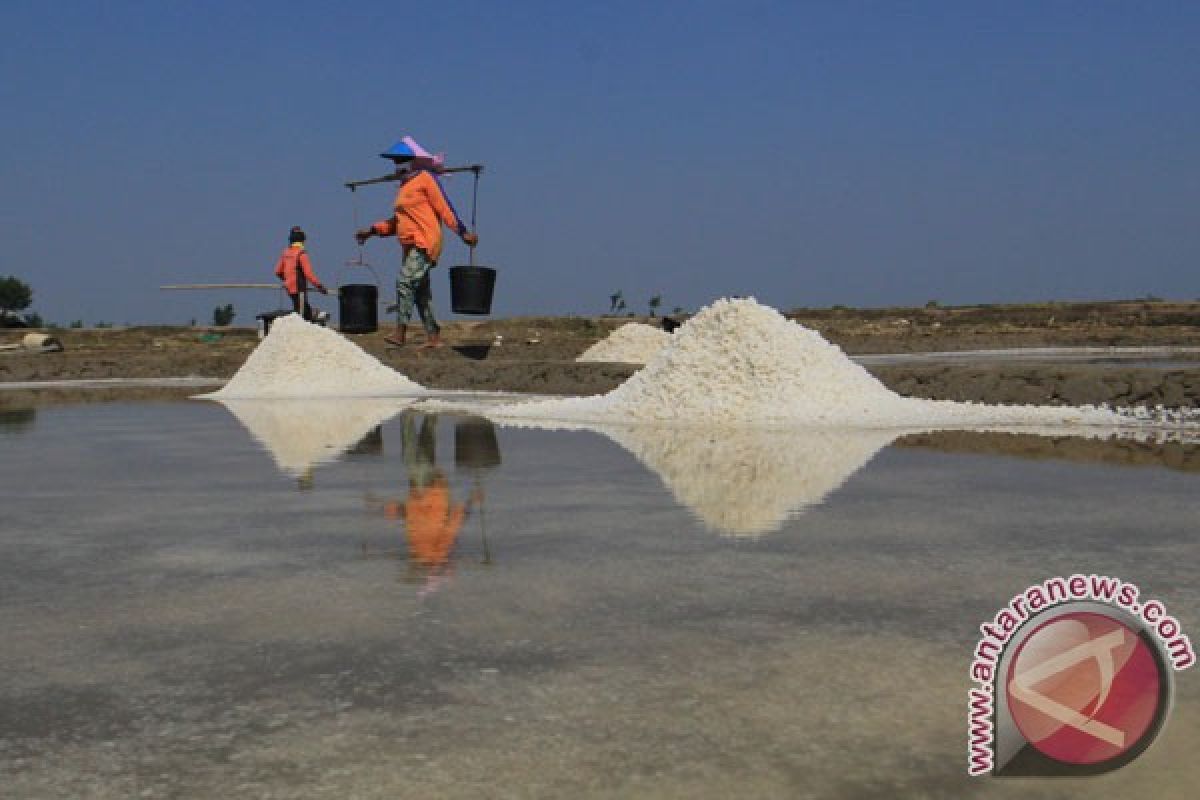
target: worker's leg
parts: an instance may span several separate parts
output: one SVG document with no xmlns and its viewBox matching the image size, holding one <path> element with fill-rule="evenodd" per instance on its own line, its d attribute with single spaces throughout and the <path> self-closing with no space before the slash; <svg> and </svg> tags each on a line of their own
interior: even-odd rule
<svg viewBox="0 0 1200 800">
<path fill-rule="evenodd" d="M 414 304 L 417 300 L 418 288 L 428 272 L 430 265 L 428 258 L 423 251 L 416 247 L 406 248 L 404 258 L 396 284 L 396 301 L 397 324 L 402 325 L 407 323 L 411 320 Z"/>
<path fill-rule="evenodd" d="M 433 264 L 425 251 L 414 247 L 407 251 L 402 278 L 407 290 L 411 292 L 408 308 L 408 315 L 405 320 L 411 318 L 411 308 L 415 306 L 427 335 L 427 346 L 440 346 L 439 332 L 441 332 L 433 312 L 432 297 L 429 272 Z M 398 308 L 401 304 L 398 282 Z"/>
<path fill-rule="evenodd" d="M 308 321 L 312 321 L 314 317 L 313 309 L 307 302 L 307 293 L 302 291 L 293 294 L 289 294 L 293 307 L 294 312 L 301 315 L 304 320 Z"/>
<path fill-rule="evenodd" d="M 402 346 L 406 340 L 406 325 L 411 320 L 413 309 L 421 282 L 427 275 L 430 265 L 429 259 L 423 251 L 415 247 L 405 247 L 404 258 L 396 284 L 396 307 L 397 319 L 395 335 L 384 340 Z"/>
<path fill-rule="evenodd" d="M 301 315 L 305 321 L 312 321 L 312 310 L 307 299 L 307 282 L 303 274 L 298 269 L 295 277 L 296 285 L 296 294 L 293 298 L 293 302 L 294 310 Z"/>
<path fill-rule="evenodd" d="M 415 297 L 416 308 L 425 330 L 431 341 L 437 337 L 440 332 L 440 328 L 433 313 L 431 284 L 428 270 L 418 286 Z"/>
</svg>

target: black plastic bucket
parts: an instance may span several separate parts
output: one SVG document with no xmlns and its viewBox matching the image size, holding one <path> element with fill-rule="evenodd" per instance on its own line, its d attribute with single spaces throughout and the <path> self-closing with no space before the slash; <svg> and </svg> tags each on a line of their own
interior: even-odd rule
<svg viewBox="0 0 1200 800">
<path fill-rule="evenodd" d="M 373 284 L 350 284 L 339 287 L 339 313 L 340 331 L 347 333 L 371 333 L 378 330 L 378 287 Z"/>
<path fill-rule="evenodd" d="M 470 266 L 453 266 L 449 270 L 451 289 L 451 303 L 453 312 L 459 314 L 487 315 L 491 313 L 491 307 L 496 277 L 496 270 L 488 267 Z"/>
</svg>

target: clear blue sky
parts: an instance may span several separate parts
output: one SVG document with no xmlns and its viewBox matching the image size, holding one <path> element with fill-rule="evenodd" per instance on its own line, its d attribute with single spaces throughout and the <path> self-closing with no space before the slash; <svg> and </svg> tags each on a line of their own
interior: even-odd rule
<svg viewBox="0 0 1200 800">
<path fill-rule="evenodd" d="M 265 281 L 291 224 L 307 228 L 318 273 L 331 285 L 363 280 L 340 266 L 355 254 L 351 196 L 341 183 L 387 170 L 377 154 L 406 132 L 456 163 L 485 162 L 479 208 L 480 262 L 500 268 L 495 313 L 598 314 L 618 288 L 638 311 L 652 294 L 692 310 L 724 294 L 751 294 L 776 307 L 994 302 L 1135 297 L 1200 298 L 1200 4 L 1192 2 L 561 2 L 328 3 L 324 2 L 5 2 L 0 7 L 0 268 L 32 283 L 36 310 L 53 322 L 207 322 L 216 303 L 234 302 L 241 324 L 278 303 L 271 292 L 165 293 L 165 282 Z M 389 288 L 399 260 L 394 242 L 375 240 L 367 254 Z M 364 222 L 388 212 L 392 189 L 373 186 L 358 193 Z M 448 279 L 440 267 L 433 280 L 438 309 L 448 319 Z M 466 212 L 469 178 L 451 180 L 452 198 Z M 455 241 L 441 267 L 463 262 L 466 251 Z"/>
</svg>

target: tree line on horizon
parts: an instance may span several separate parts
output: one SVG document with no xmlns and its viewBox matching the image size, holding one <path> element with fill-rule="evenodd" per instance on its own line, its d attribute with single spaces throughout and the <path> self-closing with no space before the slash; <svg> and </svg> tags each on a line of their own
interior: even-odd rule
<svg viewBox="0 0 1200 800">
<path fill-rule="evenodd" d="M 0 278 L 0 328 L 55 328 L 62 327 L 45 321 L 37 312 L 20 313 L 31 307 L 33 300 L 33 290 L 31 286 L 15 276 L 10 275 Z M 213 308 L 213 326 L 222 327 L 231 325 L 237 313 L 231 303 Z M 68 327 L 73 329 L 84 327 L 82 319 L 72 320 Z M 100 328 L 112 327 L 111 323 L 100 321 L 93 327 Z M 190 326 L 196 326 L 196 319 L 191 319 Z"/>
</svg>

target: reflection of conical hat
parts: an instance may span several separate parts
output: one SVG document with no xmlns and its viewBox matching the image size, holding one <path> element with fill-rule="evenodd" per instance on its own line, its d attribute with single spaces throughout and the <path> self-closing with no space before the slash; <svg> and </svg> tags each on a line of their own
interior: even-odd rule
<svg viewBox="0 0 1200 800">
<path fill-rule="evenodd" d="M 410 136 L 405 136 L 386 151 L 380 154 L 381 157 L 394 160 L 399 159 L 411 159 L 416 166 L 438 169 L 444 165 L 445 158 L 443 154 L 431 154 L 420 145 Z"/>
<path fill-rule="evenodd" d="M 894 433 L 877 430 L 775 430 L 760 428 L 678 428 L 641 426 L 603 431 L 659 476 L 676 498 L 710 528 L 725 535 L 755 536 L 778 531 L 788 518 L 819 504 L 896 437 Z"/>
<path fill-rule="evenodd" d="M 317 465 L 334 461 L 379 425 L 403 409 L 409 401 L 378 398 L 343 398 L 335 400 L 219 400 L 272 456 L 281 471 L 294 477 L 301 477 Z"/>
</svg>

